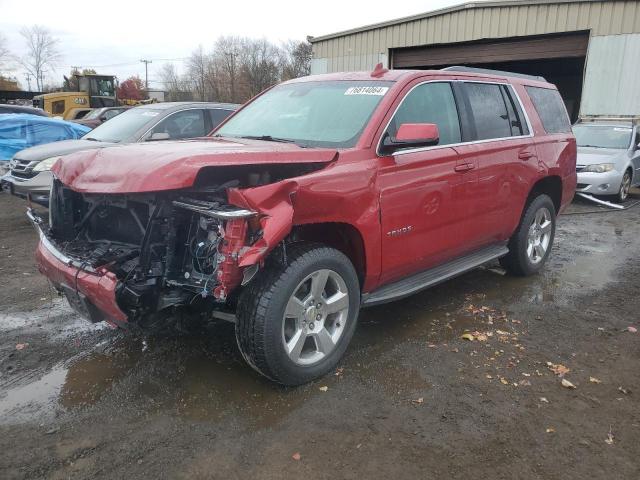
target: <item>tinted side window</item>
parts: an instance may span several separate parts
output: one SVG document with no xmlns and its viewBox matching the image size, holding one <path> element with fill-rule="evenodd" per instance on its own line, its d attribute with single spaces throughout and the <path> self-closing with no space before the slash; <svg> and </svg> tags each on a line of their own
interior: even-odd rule
<svg viewBox="0 0 640 480">
<path fill-rule="evenodd" d="M 152 130 L 151 134 L 156 133 L 167 133 L 170 139 L 183 139 L 207 135 L 205 124 L 203 110 L 194 109 L 192 110 L 186 110 L 172 114 L 162 121 Z"/>
<path fill-rule="evenodd" d="M 209 109 L 208 111 L 210 115 L 211 121 L 212 129 L 214 129 L 224 120 L 234 112 L 230 110 L 218 109 Z"/>
<path fill-rule="evenodd" d="M 538 114 L 547 133 L 567 133 L 571 132 L 571 124 L 565 106 L 558 90 L 535 87 L 525 87 L 528 94 L 531 99 Z"/>
<path fill-rule="evenodd" d="M 502 89 L 509 116 L 511 128 L 511 132 L 513 136 L 528 135 L 529 131 L 526 120 L 519 103 L 511 87 L 504 85 Z"/>
<path fill-rule="evenodd" d="M 500 85 L 495 84 L 475 83 L 464 83 L 465 91 L 467 95 L 476 131 L 476 139 L 481 140 L 499 138 L 503 138 L 512 136 L 509 116 Z"/>
<path fill-rule="evenodd" d="M 115 110 L 107 110 L 104 114 L 105 120 L 108 120 L 116 116 L 121 113 L 122 113 L 122 110 L 117 110 L 113 109 Z"/>
<path fill-rule="evenodd" d="M 451 84 L 444 82 L 426 83 L 414 88 L 404 99 L 389 125 L 387 133 L 394 138 L 400 125 L 404 123 L 434 123 L 438 126 L 440 138 L 439 145 L 444 145 L 461 142 L 461 136 L 460 123 Z"/>
</svg>

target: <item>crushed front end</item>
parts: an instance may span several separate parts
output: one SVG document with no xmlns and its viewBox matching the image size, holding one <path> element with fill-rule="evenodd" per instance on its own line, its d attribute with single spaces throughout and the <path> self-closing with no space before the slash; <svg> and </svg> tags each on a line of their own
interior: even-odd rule
<svg viewBox="0 0 640 480">
<path fill-rule="evenodd" d="M 227 308 L 234 290 L 256 272 L 258 264 L 240 267 L 240 257 L 262 238 L 261 216 L 254 211 L 229 204 L 227 200 L 227 185 L 148 193 L 112 194 L 78 193 L 55 179 L 52 187 L 48 222 L 31 209 L 29 216 L 38 229 L 41 239 L 37 253 L 39 269 L 69 301 L 74 308 L 93 321 L 107 321 L 113 325 L 124 326 L 129 322 L 143 322 L 146 318 L 171 307 L 187 307 L 200 313 Z"/>
</svg>

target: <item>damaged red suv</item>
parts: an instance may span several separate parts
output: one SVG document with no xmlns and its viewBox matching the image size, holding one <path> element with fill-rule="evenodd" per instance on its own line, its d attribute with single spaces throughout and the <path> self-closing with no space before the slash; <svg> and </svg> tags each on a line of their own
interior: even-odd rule
<svg viewBox="0 0 640 480">
<path fill-rule="evenodd" d="M 380 68 L 368 73 L 341 73 L 307 77 L 283 83 L 254 98 L 207 138 L 189 141 L 136 144 L 75 153 L 55 163 L 48 221 L 30 209 L 29 214 L 41 234 L 37 255 L 40 271 L 88 318 L 122 327 L 186 315 L 234 320 L 238 345 L 246 361 L 264 376 L 286 385 L 302 384 L 329 372 L 340 361 L 354 333 L 360 308 L 400 299 L 498 258 L 506 270 L 517 275 L 530 275 L 540 270 L 551 252 L 557 216 L 572 199 L 576 184 L 576 146 L 566 111 L 556 88 L 541 78 L 454 67 L 438 71 L 390 71 Z"/>
</svg>

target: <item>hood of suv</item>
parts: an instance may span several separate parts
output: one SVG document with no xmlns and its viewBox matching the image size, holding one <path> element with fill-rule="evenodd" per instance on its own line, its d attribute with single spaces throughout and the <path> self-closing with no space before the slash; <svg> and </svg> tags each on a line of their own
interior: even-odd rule
<svg viewBox="0 0 640 480">
<path fill-rule="evenodd" d="M 622 149 L 600 148 L 586 147 L 578 147 L 577 152 L 577 164 L 582 166 L 606 163 L 612 163 L 616 164 L 617 161 L 625 158 L 627 154 L 627 151 Z"/>
<path fill-rule="evenodd" d="M 52 171 L 61 182 L 76 191 L 86 193 L 130 193 L 160 191 L 187 188 L 193 185 L 199 171 L 206 167 L 307 163 L 329 163 L 337 157 L 337 151 L 333 149 L 317 148 L 303 148 L 294 144 L 242 139 L 205 138 L 196 140 L 123 145 L 76 153 L 65 157 L 55 164 Z"/>
<path fill-rule="evenodd" d="M 30 162 L 37 161 L 41 161 L 52 157 L 64 155 L 84 150 L 97 149 L 114 144 L 105 142 L 85 140 L 83 139 L 73 139 L 71 140 L 66 140 L 34 146 L 20 151 L 15 156 L 16 159 Z"/>
</svg>

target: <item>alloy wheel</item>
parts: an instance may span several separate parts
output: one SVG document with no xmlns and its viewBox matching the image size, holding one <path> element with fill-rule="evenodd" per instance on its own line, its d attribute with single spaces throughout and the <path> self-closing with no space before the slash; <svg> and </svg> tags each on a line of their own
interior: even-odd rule
<svg viewBox="0 0 640 480">
<path fill-rule="evenodd" d="M 527 242 L 527 255 L 531 263 L 536 264 L 543 260 L 550 245 L 552 230 L 552 218 L 551 213 L 548 208 L 542 206 L 536 213 L 528 231 Z"/>
<path fill-rule="evenodd" d="M 327 269 L 321 269 L 312 273 L 302 280 L 294 290 L 285 308 L 282 331 L 282 339 L 285 351 L 290 359 L 298 365 L 312 365 L 322 360 L 335 349 L 344 332 L 349 310 L 349 296 L 346 282 L 337 272 Z"/>
</svg>

